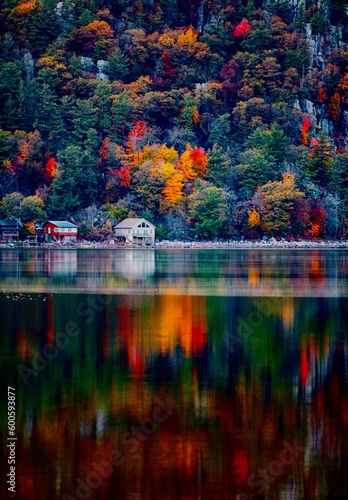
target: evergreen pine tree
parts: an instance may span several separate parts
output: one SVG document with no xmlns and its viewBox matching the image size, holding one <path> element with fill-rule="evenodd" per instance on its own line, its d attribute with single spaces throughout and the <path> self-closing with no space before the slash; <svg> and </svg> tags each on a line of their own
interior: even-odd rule
<svg viewBox="0 0 348 500">
<path fill-rule="evenodd" d="M 129 73 L 129 62 L 118 46 L 111 54 L 107 59 L 107 65 L 105 68 L 105 73 L 109 76 L 110 80 L 120 80 L 124 81 Z"/>
<path fill-rule="evenodd" d="M 221 146 L 226 149 L 230 139 L 231 128 L 230 127 L 230 115 L 227 113 L 217 117 L 215 121 L 211 132 L 209 136 L 208 142 L 211 146 L 215 144 Z"/>
</svg>

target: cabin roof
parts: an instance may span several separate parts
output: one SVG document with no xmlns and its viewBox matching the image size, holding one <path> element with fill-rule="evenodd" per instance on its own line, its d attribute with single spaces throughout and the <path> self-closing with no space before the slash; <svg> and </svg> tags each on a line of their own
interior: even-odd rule
<svg viewBox="0 0 348 500">
<path fill-rule="evenodd" d="M 144 218 L 126 218 L 118 224 L 116 225 L 115 229 L 131 229 L 139 224 L 143 222 L 147 223 L 151 227 L 155 228 L 155 226 L 147 220 Z"/>
<path fill-rule="evenodd" d="M 50 220 L 46 222 L 46 224 L 49 223 L 61 228 L 76 228 L 78 227 L 74 224 L 68 221 L 54 221 Z"/>
<path fill-rule="evenodd" d="M 10 227 L 14 227 L 18 228 L 18 223 L 16 219 L 8 220 L 0 220 L 0 226 L 5 227 L 3 228 Z"/>
</svg>

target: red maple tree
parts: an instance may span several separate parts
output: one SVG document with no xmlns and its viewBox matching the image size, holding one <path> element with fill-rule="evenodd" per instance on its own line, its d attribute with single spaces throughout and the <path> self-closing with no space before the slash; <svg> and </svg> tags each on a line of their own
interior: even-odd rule
<svg viewBox="0 0 348 500">
<path fill-rule="evenodd" d="M 236 27 L 233 33 L 234 36 L 238 37 L 243 36 L 243 35 L 251 30 L 251 27 L 248 21 L 249 20 L 243 19 Z"/>
<path fill-rule="evenodd" d="M 308 145 L 309 137 L 310 122 L 309 118 L 305 117 L 304 117 L 302 121 L 302 124 L 300 129 L 301 131 L 301 138 L 300 140 L 302 145 Z"/>
</svg>

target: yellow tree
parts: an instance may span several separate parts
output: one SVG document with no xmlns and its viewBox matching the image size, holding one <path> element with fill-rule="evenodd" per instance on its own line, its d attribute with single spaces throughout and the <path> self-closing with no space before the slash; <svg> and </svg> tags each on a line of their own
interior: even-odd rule
<svg viewBox="0 0 348 500">
<path fill-rule="evenodd" d="M 168 148 L 165 144 L 155 144 L 153 145 L 145 145 L 138 155 L 139 160 L 136 169 L 137 189 L 144 193 L 146 192 L 148 197 L 151 191 L 150 186 L 156 181 L 155 195 L 162 206 L 163 201 L 167 202 L 167 206 L 177 204 L 183 197 L 184 176 L 179 167 L 179 156 L 177 151 L 172 147 Z M 164 196 L 161 200 L 160 192 Z"/>
<path fill-rule="evenodd" d="M 186 31 L 186 32 L 181 33 L 178 37 L 177 43 L 181 46 L 193 47 L 196 43 L 198 38 L 198 34 L 191 25 Z"/>
<path fill-rule="evenodd" d="M 184 176 L 178 168 L 178 160 L 179 156 L 174 147 L 168 148 L 165 144 L 158 147 L 160 148 L 155 149 L 152 157 L 153 165 L 154 163 L 153 169 L 161 173 L 165 180 L 165 186 L 162 191 L 165 199 L 170 205 L 176 205 L 183 197 Z"/>
<path fill-rule="evenodd" d="M 162 192 L 166 200 L 169 204 L 174 205 L 178 203 L 183 197 L 183 188 L 184 184 L 183 182 L 184 178 L 182 172 L 176 170 L 171 176 L 166 179 L 166 183 L 164 188 Z"/>
<path fill-rule="evenodd" d="M 248 211 L 248 223 L 251 228 L 256 227 L 260 225 L 261 221 L 260 214 L 254 209 L 250 211 Z"/>
<path fill-rule="evenodd" d="M 180 157 L 180 161 L 179 162 L 181 171 L 182 171 L 184 178 L 190 181 L 194 180 L 197 176 L 197 173 L 194 171 L 193 166 L 193 162 L 191 156 L 192 148 L 188 143 L 186 146 L 186 150 L 184 151 Z"/>
<path fill-rule="evenodd" d="M 296 186 L 294 173 L 284 173 L 281 181 L 268 182 L 264 185 L 259 187 L 252 200 L 254 206 L 252 211 L 249 214 L 249 226 L 257 225 L 257 220 L 260 216 L 261 227 L 266 234 L 273 235 L 286 235 L 291 228 L 291 217 L 295 201 L 305 196 Z"/>
</svg>

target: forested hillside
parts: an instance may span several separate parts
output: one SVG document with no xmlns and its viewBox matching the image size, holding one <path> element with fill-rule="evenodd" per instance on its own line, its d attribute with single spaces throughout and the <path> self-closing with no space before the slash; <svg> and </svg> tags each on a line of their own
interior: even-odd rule
<svg viewBox="0 0 348 500">
<path fill-rule="evenodd" d="M 143 0 L 3 0 L 0 4 L 0 218 L 20 218 L 25 231 L 33 231 L 35 221 L 47 218 L 73 220 L 80 225 L 82 235 L 94 228 L 97 238 L 106 235 L 111 225 L 128 216 L 142 216 L 156 224 L 158 237 L 189 239 L 284 237 L 293 238 L 346 238 L 348 233 L 348 0 L 277 0 L 273 1 Z"/>
</svg>

